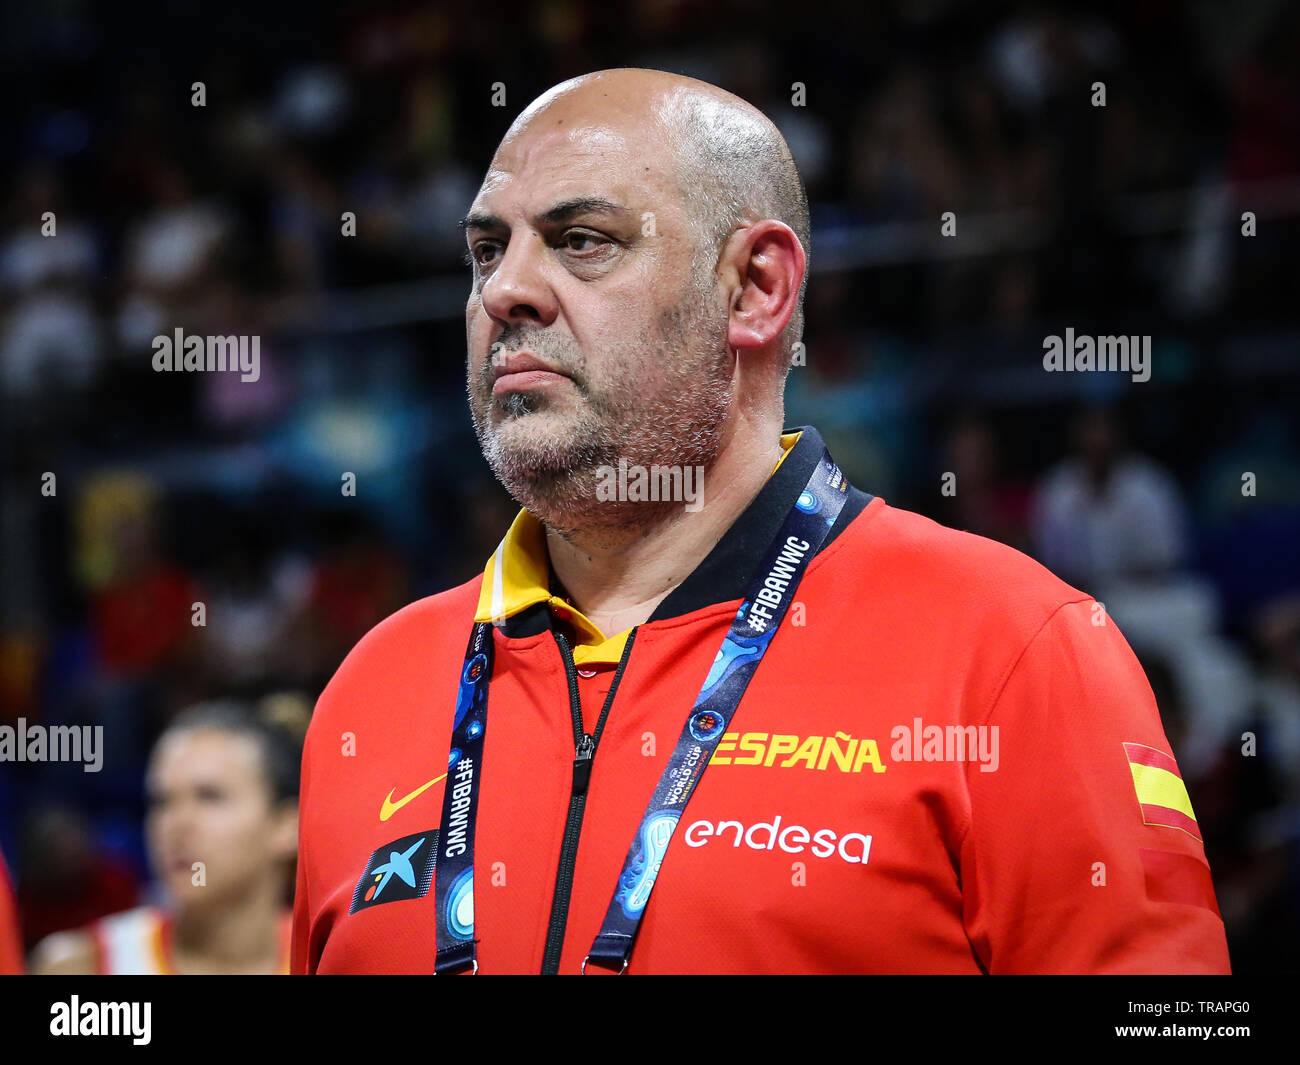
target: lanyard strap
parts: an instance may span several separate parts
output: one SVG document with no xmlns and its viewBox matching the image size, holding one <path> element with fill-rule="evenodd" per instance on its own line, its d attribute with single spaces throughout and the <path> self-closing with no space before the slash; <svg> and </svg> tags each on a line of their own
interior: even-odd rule
<svg viewBox="0 0 1300 1065">
<path fill-rule="evenodd" d="M 602 926 L 582 966 L 590 964 L 622 973 L 626 969 L 644 913 L 668 847 L 683 812 L 787 610 L 809 562 L 821 546 L 844 504 L 847 482 L 826 451 L 785 520 L 754 577 L 693 706 L 628 851 Z"/>
<path fill-rule="evenodd" d="M 848 483 L 826 451 L 769 547 L 696 698 L 677 743 L 630 846 L 603 924 L 584 963 L 625 972 L 647 903 L 675 828 L 792 600 L 795 589 L 844 505 Z M 492 644 L 490 623 L 482 622 L 473 626 L 456 705 L 435 872 L 438 946 L 434 971 L 441 973 L 477 967 L 474 933 L 473 872 L 474 831 L 485 727 Z"/>
<path fill-rule="evenodd" d="M 435 900 L 437 915 L 437 945 L 435 973 L 471 967 L 477 972 L 474 932 L 473 862 L 479 778 L 487 714 L 487 695 L 492 665 L 493 643 L 491 623 L 483 622 L 473 625 L 461 675 L 455 709 L 435 868 Z"/>
</svg>

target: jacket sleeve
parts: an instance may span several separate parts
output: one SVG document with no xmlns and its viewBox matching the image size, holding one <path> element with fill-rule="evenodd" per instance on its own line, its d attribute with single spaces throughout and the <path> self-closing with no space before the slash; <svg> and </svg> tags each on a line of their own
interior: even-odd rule
<svg viewBox="0 0 1300 1065">
<path fill-rule="evenodd" d="M 985 725 L 996 730 L 998 761 L 965 767 L 971 818 L 959 850 L 966 931 L 982 964 L 992 973 L 1229 973 L 1230 969 L 1225 933 L 1194 814 L 1160 721 L 1152 691 L 1131 649 L 1101 605 L 1089 600 L 1059 606 L 1031 639 L 995 693 Z"/>
<path fill-rule="evenodd" d="M 0 858 L 0 975 L 16 975 L 24 973 L 24 962 L 20 929 L 10 881 L 2 856 Z"/>
</svg>

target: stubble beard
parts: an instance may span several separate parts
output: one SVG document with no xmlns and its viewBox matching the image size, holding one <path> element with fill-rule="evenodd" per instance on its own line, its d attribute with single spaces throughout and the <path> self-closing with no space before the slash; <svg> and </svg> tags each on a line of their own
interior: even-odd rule
<svg viewBox="0 0 1300 1065">
<path fill-rule="evenodd" d="M 470 404 L 476 435 L 489 466 L 512 497 L 551 529 L 567 539 L 580 535 L 612 540 L 682 516 L 682 501 L 641 502 L 599 499 L 600 468 L 620 465 L 702 467 L 707 473 L 719 453 L 732 401 L 732 366 L 725 346 L 726 316 L 713 300 L 701 273 L 687 284 L 681 302 L 660 314 L 657 337 L 650 342 L 630 341 L 601 359 L 609 376 L 594 390 L 571 351 L 557 352 L 541 331 L 527 335 L 529 349 L 572 377 L 572 386 L 561 385 L 570 395 L 555 400 L 543 391 L 510 393 L 498 399 L 492 398 L 490 370 L 486 365 L 476 390 L 471 381 Z M 655 394 L 645 394 L 646 376 L 636 367 L 647 364 L 660 368 L 662 379 Z M 507 420 L 493 424 L 491 416 L 494 404 L 507 413 Z"/>
</svg>

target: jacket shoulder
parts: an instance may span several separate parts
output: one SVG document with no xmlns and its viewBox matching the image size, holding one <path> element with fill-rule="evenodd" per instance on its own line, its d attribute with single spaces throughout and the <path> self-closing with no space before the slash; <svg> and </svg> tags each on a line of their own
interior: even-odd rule
<svg viewBox="0 0 1300 1065">
<path fill-rule="evenodd" d="M 336 699 L 356 691 L 399 686 L 429 675 L 429 670 L 445 657 L 457 658 L 463 654 L 470 636 L 482 578 L 481 574 L 464 584 L 415 601 L 396 611 L 370 629 L 344 658 L 318 700 L 313 720 Z"/>
<path fill-rule="evenodd" d="M 420 599 L 406 605 L 378 623 L 359 640 L 349 658 L 354 654 L 368 655 L 377 650 L 390 651 L 401 646 L 415 636 L 423 640 L 456 630 L 463 631 L 467 639 L 478 604 L 482 575 L 478 574 L 470 580 L 460 585 Z"/>
<path fill-rule="evenodd" d="M 920 514 L 894 507 L 877 498 L 859 517 L 845 537 L 859 586 L 864 582 L 871 591 L 890 590 L 908 599 L 921 611 L 957 612 L 994 623 L 1018 622 L 1017 627 L 1040 624 L 1063 604 L 1088 600 L 1090 596 L 1063 581 L 1035 559 L 999 541 L 948 527 Z"/>
</svg>

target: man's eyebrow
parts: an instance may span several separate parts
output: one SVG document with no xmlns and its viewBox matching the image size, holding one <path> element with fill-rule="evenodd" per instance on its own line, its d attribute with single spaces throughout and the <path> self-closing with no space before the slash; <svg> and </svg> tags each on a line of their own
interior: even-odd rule
<svg viewBox="0 0 1300 1065">
<path fill-rule="evenodd" d="M 535 221 L 540 224 L 555 224 L 581 214 L 595 213 L 612 214 L 625 214 L 629 209 L 621 204 L 599 197 L 576 197 L 556 204 L 538 216 Z M 470 212 L 459 224 L 462 231 L 473 229 L 487 230 L 508 228 L 504 220 L 497 216 L 483 212 Z"/>
<path fill-rule="evenodd" d="M 617 214 L 626 213 L 627 208 L 620 204 L 598 197 L 580 197 L 560 202 L 542 214 L 537 221 L 552 224 L 563 221 L 575 215 L 591 213 Z"/>
<path fill-rule="evenodd" d="M 460 230 L 465 231 L 471 229 L 480 229 L 485 230 L 506 228 L 504 221 L 497 216 L 482 212 L 470 212 L 458 223 Z"/>
</svg>

